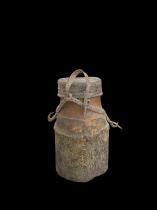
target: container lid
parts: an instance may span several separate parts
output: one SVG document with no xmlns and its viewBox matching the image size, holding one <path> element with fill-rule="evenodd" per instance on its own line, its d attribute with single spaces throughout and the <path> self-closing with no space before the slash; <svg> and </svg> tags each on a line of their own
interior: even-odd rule
<svg viewBox="0 0 157 210">
<path fill-rule="evenodd" d="M 86 82 L 85 77 L 76 77 L 73 82 L 69 90 L 69 94 L 70 93 L 76 98 L 84 98 L 84 94 L 86 90 Z M 101 79 L 97 77 L 88 77 L 89 79 L 89 90 L 87 94 L 87 98 L 89 98 L 97 96 L 101 96 L 103 94 L 102 90 L 102 86 Z M 60 78 L 58 81 L 58 96 L 61 97 L 65 97 L 66 93 L 65 88 L 69 78 L 68 77 L 66 78 Z"/>
</svg>

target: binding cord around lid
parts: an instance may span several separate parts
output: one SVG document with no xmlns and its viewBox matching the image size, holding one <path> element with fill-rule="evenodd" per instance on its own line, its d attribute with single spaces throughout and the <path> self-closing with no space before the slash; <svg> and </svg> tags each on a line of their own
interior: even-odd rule
<svg viewBox="0 0 157 210">
<path fill-rule="evenodd" d="M 79 69 L 75 71 L 74 71 L 69 78 L 66 84 L 66 94 L 65 96 L 58 106 L 57 106 L 55 114 L 53 113 L 55 112 L 50 112 L 48 116 L 48 121 L 51 122 L 56 119 L 58 114 L 64 105 L 67 101 L 75 103 L 80 106 L 84 109 L 84 116 L 86 115 L 86 111 L 87 109 L 97 113 L 104 114 L 107 121 L 110 125 L 110 126 L 114 128 L 118 127 L 118 128 L 122 129 L 122 128 L 118 123 L 118 122 L 111 121 L 107 114 L 105 110 L 99 107 L 98 107 L 91 105 L 88 104 L 89 99 L 88 98 L 89 84 L 89 80 L 88 76 L 83 70 Z M 72 84 L 77 75 L 81 73 L 83 73 L 85 77 L 86 81 L 86 90 L 84 94 L 84 102 L 82 102 L 76 98 L 71 95 L 73 94 L 69 93 L 70 86 L 72 85 Z"/>
</svg>

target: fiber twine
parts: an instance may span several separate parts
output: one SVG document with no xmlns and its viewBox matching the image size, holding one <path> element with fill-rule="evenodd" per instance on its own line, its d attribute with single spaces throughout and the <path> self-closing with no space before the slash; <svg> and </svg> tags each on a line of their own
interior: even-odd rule
<svg viewBox="0 0 157 210">
<path fill-rule="evenodd" d="M 79 70 L 74 71 L 68 79 L 68 80 L 65 87 L 66 94 L 64 98 L 63 99 L 57 107 L 55 113 L 54 112 L 50 112 L 48 116 L 48 121 L 51 122 L 56 119 L 58 114 L 66 102 L 72 102 L 82 107 L 84 111 L 84 116 L 86 116 L 86 111 L 87 109 L 94 112 L 99 113 L 104 115 L 107 121 L 110 125 L 110 126 L 114 128 L 117 127 L 121 129 L 123 128 L 118 124 L 118 122 L 111 121 L 107 114 L 105 110 L 99 107 L 98 107 L 91 105 L 88 104 L 90 100 L 89 98 L 88 100 L 89 82 L 89 78 L 87 74 L 81 69 L 77 69 Z M 84 100 L 83 102 L 78 99 L 73 97 L 71 93 L 69 93 L 69 90 L 74 80 L 80 73 L 83 73 L 85 77 L 86 83 L 86 89 L 84 95 Z"/>
</svg>

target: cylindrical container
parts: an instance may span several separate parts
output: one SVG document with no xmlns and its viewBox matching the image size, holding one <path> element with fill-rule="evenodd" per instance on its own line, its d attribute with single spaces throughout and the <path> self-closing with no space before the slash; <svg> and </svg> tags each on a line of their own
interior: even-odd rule
<svg viewBox="0 0 157 210">
<path fill-rule="evenodd" d="M 56 167 L 56 170 L 58 174 L 68 180 L 79 182 L 87 182 L 95 177 L 105 173 L 108 168 L 109 134 L 109 126 L 108 119 L 106 113 L 102 107 L 101 103 L 102 87 L 101 79 L 97 77 L 89 77 L 86 73 L 79 69 L 73 72 L 69 78 L 62 78 L 58 80 L 58 95 L 60 98 L 60 103 L 56 110 L 56 114 L 51 118 L 51 112 L 49 116 L 49 121 L 51 121 L 56 117 L 56 121 L 54 126 L 55 134 Z M 85 77 L 76 77 L 79 73 L 83 73 Z"/>
</svg>

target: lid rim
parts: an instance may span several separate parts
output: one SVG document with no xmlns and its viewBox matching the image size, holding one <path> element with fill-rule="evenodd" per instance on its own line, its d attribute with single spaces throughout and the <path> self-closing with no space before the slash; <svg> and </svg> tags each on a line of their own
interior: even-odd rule
<svg viewBox="0 0 157 210">
<path fill-rule="evenodd" d="M 78 77 L 77 76 L 71 85 L 69 92 L 70 93 L 74 96 L 72 97 L 80 98 L 84 98 L 84 94 L 86 90 L 86 82 L 85 77 Z M 89 90 L 87 94 L 87 98 L 90 98 L 103 95 L 102 88 L 102 80 L 98 77 L 89 77 Z M 68 80 L 68 76 L 67 78 L 62 78 L 58 79 L 58 96 L 61 97 L 65 97 L 66 93 L 65 88 L 66 88 L 66 84 Z"/>
</svg>

